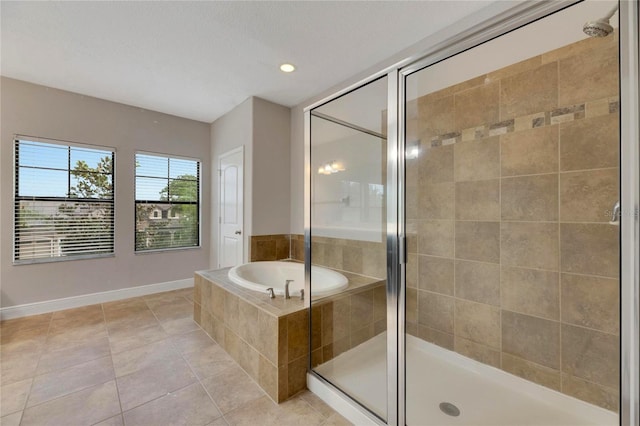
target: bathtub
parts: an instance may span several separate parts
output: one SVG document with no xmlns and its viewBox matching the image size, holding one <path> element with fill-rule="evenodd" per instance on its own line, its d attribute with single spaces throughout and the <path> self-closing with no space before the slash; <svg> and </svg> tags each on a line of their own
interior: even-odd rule
<svg viewBox="0 0 640 426">
<path fill-rule="evenodd" d="M 231 268 L 228 273 L 229 279 L 236 284 L 247 289 L 266 293 L 267 288 L 273 288 L 276 295 L 284 295 L 285 280 L 293 280 L 289 287 L 291 297 L 298 297 L 305 284 L 304 275 L 304 264 L 292 262 L 272 261 L 262 261 L 243 264 Z M 342 274 L 322 267 L 312 266 L 312 292 L 314 296 L 321 296 L 348 287 L 348 279 Z"/>
</svg>

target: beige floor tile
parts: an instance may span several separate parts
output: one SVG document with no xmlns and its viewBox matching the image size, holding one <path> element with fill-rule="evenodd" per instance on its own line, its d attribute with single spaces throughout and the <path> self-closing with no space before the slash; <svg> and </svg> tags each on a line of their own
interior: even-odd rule
<svg viewBox="0 0 640 426">
<path fill-rule="evenodd" d="M 207 348 L 185 354 L 183 356 L 187 361 L 200 380 L 222 373 L 227 369 L 236 365 L 236 362 L 218 345 L 214 343 Z"/>
<path fill-rule="evenodd" d="M 134 310 L 137 308 L 147 308 L 147 306 L 144 297 L 136 297 L 132 298 L 126 299 L 103 303 L 102 306 L 106 316 L 108 317 L 110 313 L 123 310 Z"/>
<path fill-rule="evenodd" d="M 200 329 L 198 325 L 192 317 L 181 318 L 169 320 L 161 323 L 164 330 L 168 333 L 173 335 L 186 333 Z"/>
<path fill-rule="evenodd" d="M 153 343 L 134 349 L 118 353 L 112 355 L 115 371 L 117 377 L 123 376 L 148 367 L 157 363 L 167 362 L 168 360 L 181 358 L 179 354 L 173 346 L 168 340 L 164 340 Z"/>
<path fill-rule="evenodd" d="M 73 393 L 86 388 L 109 381 L 114 379 L 115 377 L 110 357 L 104 357 L 99 359 L 81 364 L 75 366 L 67 369 L 41 375 L 35 377 L 26 407 L 31 407 L 56 398 Z"/>
<path fill-rule="evenodd" d="M 63 327 L 76 327 L 82 324 L 95 324 L 104 322 L 104 315 L 102 307 L 99 303 L 98 305 L 92 305 L 59 311 L 53 313 L 51 325 L 52 328 Z"/>
<path fill-rule="evenodd" d="M 32 379 L 25 380 L 2 386 L 0 389 L 0 418 L 15 412 L 21 412 L 24 408 L 30 389 L 31 389 Z"/>
<path fill-rule="evenodd" d="M 100 323 L 98 324 L 92 324 L 70 328 L 61 327 L 59 328 L 53 329 L 49 332 L 46 345 L 48 350 L 64 349 L 73 346 L 81 345 L 88 340 L 90 340 L 107 337 L 107 330 L 104 323 Z"/>
<path fill-rule="evenodd" d="M 202 380 L 202 383 L 222 413 L 226 413 L 247 403 L 247 402 L 255 400 L 265 395 L 262 389 L 239 367 L 230 367 L 221 374 Z"/>
<path fill-rule="evenodd" d="M 30 329 L 40 328 L 49 326 L 53 313 L 47 313 L 43 314 L 37 315 L 0 321 L 0 328 L 3 334 L 6 333 L 11 333 L 17 331 L 22 331 Z"/>
<path fill-rule="evenodd" d="M 21 426 L 36 425 L 40 426 L 47 425 L 57 426 L 66 425 L 90 425 L 118 414 L 120 409 L 115 381 L 110 381 L 30 408 L 24 411 Z"/>
<path fill-rule="evenodd" d="M 155 308 L 151 307 L 152 311 L 161 322 L 193 316 L 193 304 L 181 297 L 180 300 L 172 301 L 168 303 L 159 305 Z"/>
<path fill-rule="evenodd" d="M 109 333 L 154 325 L 158 325 L 158 321 L 152 311 L 148 309 L 133 313 L 125 313 L 122 315 L 112 319 L 107 319 L 106 323 Z"/>
<path fill-rule="evenodd" d="M 229 425 L 224 418 L 225 417 L 219 417 L 219 418 L 208 424 L 207 426 L 227 426 Z"/>
<path fill-rule="evenodd" d="M 158 323 L 152 324 L 137 328 L 116 330 L 109 333 L 109 341 L 111 345 L 111 349 L 113 353 L 121 352 L 132 349 L 162 340 L 166 339 L 168 335 Z"/>
<path fill-rule="evenodd" d="M 74 334 L 82 336 L 89 334 L 95 330 L 100 330 L 98 331 L 106 330 L 106 323 L 103 318 L 92 318 L 71 317 L 67 318 L 63 318 L 58 320 L 52 320 L 51 326 L 49 330 L 49 335 L 68 334 Z"/>
<path fill-rule="evenodd" d="M 0 373 L 3 385 L 5 385 L 33 377 L 35 375 L 38 363 L 40 357 L 40 353 L 21 353 L 9 356 L 3 356 L 0 365 Z"/>
<path fill-rule="evenodd" d="M 352 423 L 338 413 L 335 413 L 325 421 L 322 425 L 323 426 L 349 426 L 353 425 Z"/>
<path fill-rule="evenodd" d="M 173 336 L 169 339 L 175 347 L 182 353 L 184 354 L 208 348 L 218 344 L 201 329 L 199 329 L 188 333 Z"/>
<path fill-rule="evenodd" d="M 181 289 L 175 291 L 175 294 L 186 298 L 188 301 L 193 302 L 194 290 L 193 286 L 188 288 Z"/>
<path fill-rule="evenodd" d="M 200 383 L 196 383 L 187 387 L 171 393 L 140 406 L 124 413 L 124 421 L 127 426 L 134 425 L 203 425 L 208 423 L 221 416 L 221 414 L 207 394 Z"/>
<path fill-rule="evenodd" d="M 303 425 L 307 426 L 320 425 L 326 420 L 321 414 L 310 406 L 307 402 L 300 398 L 293 398 L 279 405 L 270 400 L 266 395 L 256 401 L 254 401 L 242 406 L 225 415 L 227 422 L 232 426 L 236 426 L 245 425 L 249 426 L 258 425 L 269 425 L 280 426 L 289 425 L 294 426 Z"/>
<path fill-rule="evenodd" d="M 22 328 L 18 325 L 3 327 L 1 328 L 0 339 L 0 343 L 3 345 L 39 338 L 46 336 L 49 330 L 49 323 L 47 323 L 28 328 Z"/>
<path fill-rule="evenodd" d="M 308 390 L 304 390 L 298 397 L 304 400 L 316 410 L 326 418 L 328 418 L 335 414 L 335 411 L 321 399 L 316 395 Z"/>
<path fill-rule="evenodd" d="M 129 410 L 166 394 L 182 388 L 197 381 L 196 377 L 183 359 L 169 358 L 171 359 L 158 361 L 145 368 L 124 376 L 118 377 L 117 382 L 121 405 L 124 411 Z"/>
<path fill-rule="evenodd" d="M 155 294 L 143 296 L 145 301 L 147 305 L 150 309 L 155 310 L 163 306 L 169 306 L 177 304 L 181 304 L 187 300 L 184 297 L 173 292 L 164 292 Z"/>
<path fill-rule="evenodd" d="M 92 426 L 123 426 L 124 424 L 123 418 L 121 414 L 118 415 L 113 417 L 112 417 L 94 425 Z"/>
<path fill-rule="evenodd" d="M 45 333 L 33 336 L 26 336 L 18 335 L 10 342 L 0 345 L 0 357 L 16 355 L 22 353 L 39 353 L 44 349 L 47 337 Z"/>
<path fill-rule="evenodd" d="M 102 305 L 106 322 L 112 322 L 125 317 L 146 312 L 150 310 L 143 298 L 133 298 L 124 300 L 106 303 Z"/>
<path fill-rule="evenodd" d="M 70 347 L 60 349 L 44 351 L 38 365 L 37 374 L 42 374 L 62 369 L 110 355 L 109 340 L 105 337 L 98 338 L 80 342 Z"/>
<path fill-rule="evenodd" d="M 21 411 L 10 415 L 5 416 L 0 418 L 0 425 L 5 426 L 19 426 L 22 416 L 23 413 Z"/>
</svg>

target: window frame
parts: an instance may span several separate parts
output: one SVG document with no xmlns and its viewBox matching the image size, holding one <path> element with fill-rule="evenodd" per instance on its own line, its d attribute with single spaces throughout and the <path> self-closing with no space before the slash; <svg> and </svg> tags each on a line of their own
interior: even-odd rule
<svg viewBox="0 0 640 426">
<path fill-rule="evenodd" d="M 161 252 L 172 252 L 176 251 L 202 249 L 202 170 L 203 164 L 202 160 L 198 158 L 150 151 L 136 150 L 134 154 L 134 185 L 133 189 L 134 207 L 134 232 L 133 247 L 135 255 L 143 255 Z M 138 176 L 136 168 L 137 159 L 137 155 L 153 156 L 168 159 L 192 161 L 196 162 L 197 170 L 197 176 L 196 180 L 197 190 L 197 200 L 194 202 L 183 202 L 155 200 L 138 200 L 137 195 L 137 180 Z M 137 241 L 138 231 L 137 208 L 138 204 L 147 204 L 184 205 L 195 205 L 197 210 L 197 244 L 195 245 L 146 249 L 138 249 Z M 161 213 L 159 217 L 149 217 L 153 220 L 163 220 Z M 171 181 L 169 171 L 166 177 L 168 183 Z M 167 212 L 167 219 L 169 219 L 170 208 Z M 141 175 L 143 178 L 148 176 Z"/>
<path fill-rule="evenodd" d="M 13 134 L 13 177 L 12 238 L 12 262 L 13 266 L 73 261 L 90 259 L 111 258 L 116 256 L 116 156 L 117 149 L 114 147 L 57 139 L 46 138 L 19 134 Z M 21 259 L 17 258 L 19 251 L 19 244 L 17 236 L 18 230 L 17 221 L 19 217 L 16 208 L 16 203 L 22 200 L 51 201 L 89 202 L 99 204 L 104 203 L 112 206 L 111 225 L 111 235 L 112 247 L 110 252 L 86 254 L 76 254 L 61 256 L 38 257 Z M 111 174 L 112 195 L 111 200 L 100 198 L 78 198 L 70 197 L 68 191 L 64 197 L 48 196 L 19 196 L 20 181 L 19 177 L 20 167 L 18 154 L 20 142 L 31 142 L 54 145 L 65 147 L 69 150 L 72 148 L 107 151 L 111 153 Z M 70 190 L 70 185 L 72 166 L 69 158 L 67 165 L 67 190 Z M 40 167 L 29 167 L 37 169 L 43 169 Z"/>
</svg>

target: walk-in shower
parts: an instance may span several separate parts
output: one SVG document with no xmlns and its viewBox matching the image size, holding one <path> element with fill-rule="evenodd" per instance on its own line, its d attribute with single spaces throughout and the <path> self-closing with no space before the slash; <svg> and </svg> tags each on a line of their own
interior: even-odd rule
<svg viewBox="0 0 640 426">
<path fill-rule="evenodd" d="M 307 148 L 306 217 L 305 230 L 307 286 L 310 291 L 311 379 L 358 404 L 374 422 L 415 425 L 599 425 L 633 424 L 634 409 L 632 372 L 637 370 L 637 355 L 629 345 L 637 338 L 624 297 L 637 297 L 633 279 L 621 267 L 629 257 L 625 247 L 638 218 L 625 215 L 625 195 L 638 162 L 621 163 L 621 148 L 627 129 L 637 129 L 637 122 L 629 124 L 627 94 L 621 97 L 620 86 L 628 87 L 628 78 L 621 78 L 621 32 L 616 14 L 609 37 L 588 37 L 609 31 L 602 25 L 598 34 L 583 29 L 583 22 L 607 15 L 597 23 L 608 23 L 618 5 L 611 1 L 585 1 L 563 9 L 524 9 L 498 28 L 487 26 L 482 37 L 473 32 L 412 62 L 408 62 L 309 108 L 306 113 Z M 348 288 L 320 297 L 313 294 L 314 276 L 311 264 L 338 270 L 350 279 Z"/>
</svg>

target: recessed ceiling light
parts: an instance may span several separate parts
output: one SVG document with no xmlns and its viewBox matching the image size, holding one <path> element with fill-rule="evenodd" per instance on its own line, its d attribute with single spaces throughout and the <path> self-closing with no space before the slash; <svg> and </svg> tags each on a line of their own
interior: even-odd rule
<svg viewBox="0 0 640 426">
<path fill-rule="evenodd" d="M 285 64 L 280 65 L 280 70 L 286 73 L 290 73 L 294 71 L 296 69 L 294 65 L 287 63 L 283 63 Z"/>
</svg>

